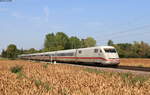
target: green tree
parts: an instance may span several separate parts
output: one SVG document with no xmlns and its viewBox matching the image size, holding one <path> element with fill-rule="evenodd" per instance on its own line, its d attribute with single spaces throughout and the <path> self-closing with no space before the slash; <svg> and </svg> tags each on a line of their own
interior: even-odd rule
<svg viewBox="0 0 150 95">
<path fill-rule="evenodd" d="M 23 48 L 22 47 L 20 51 L 19 49 L 19 54 L 23 54 L 24 52 Z"/>
<path fill-rule="evenodd" d="M 7 58 L 7 53 L 3 48 L 1 55 L 1 56 L 5 58 L 6 56 Z"/>
<path fill-rule="evenodd" d="M 54 35 L 53 33 L 47 34 L 45 39 L 44 46 L 44 51 L 53 51 L 58 50 L 69 49 L 70 45 L 69 41 L 69 37 L 64 33 L 62 32 L 58 32 Z"/>
<path fill-rule="evenodd" d="M 84 41 L 85 47 L 91 47 L 96 45 L 96 40 L 95 39 L 91 37 L 87 37 Z"/>
<path fill-rule="evenodd" d="M 69 42 L 69 38 L 65 33 L 61 32 L 57 32 L 55 38 L 56 40 L 56 44 L 57 50 L 69 49 L 70 45 Z"/>
<path fill-rule="evenodd" d="M 36 53 L 38 51 L 34 48 L 30 48 L 28 51 L 28 53 Z"/>
<path fill-rule="evenodd" d="M 80 48 L 81 46 L 81 42 L 79 38 L 75 37 L 71 37 L 69 38 L 70 48 L 73 49 Z"/>
<path fill-rule="evenodd" d="M 131 58 L 150 58 L 150 48 L 149 44 L 146 43 L 142 41 L 140 42 L 135 42 L 132 44 L 128 43 L 114 44 L 114 46 L 117 50 L 119 54 L 120 57 Z"/>
<path fill-rule="evenodd" d="M 85 44 L 85 39 L 81 39 L 81 48 L 85 48 L 86 47 Z"/>
<path fill-rule="evenodd" d="M 109 40 L 107 44 L 109 45 L 107 46 L 113 46 L 114 44 L 112 40 Z"/>
<path fill-rule="evenodd" d="M 44 51 L 52 51 L 56 49 L 56 42 L 55 35 L 52 33 L 50 33 L 46 35 L 44 45 Z"/>
<path fill-rule="evenodd" d="M 7 58 L 12 58 L 13 59 L 17 57 L 17 49 L 16 45 L 12 44 L 8 45 L 8 46 L 6 50 L 7 54 Z"/>
</svg>

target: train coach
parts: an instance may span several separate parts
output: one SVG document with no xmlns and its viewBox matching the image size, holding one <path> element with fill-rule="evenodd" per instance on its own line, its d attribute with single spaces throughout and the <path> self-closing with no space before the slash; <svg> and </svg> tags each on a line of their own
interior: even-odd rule
<svg viewBox="0 0 150 95">
<path fill-rule="evenodd" d="M 18 56 L 19 58 L 29 60 L 45 61 L 49 61 L 53 62 L 51 61 L 62 62 L 71 62 L 78 63 L 76 62 L 85 63 L 90 63 L 102 65 L 112 65 L 116 66 L 120 63 L 118 54 L 115 48 L 111 46 L 95 46 L 97 47 L 83 48 L 75 49 L 65 50 L 49 52 L 40 53 L 28 54 L 23 54 Z"/>
</svg>

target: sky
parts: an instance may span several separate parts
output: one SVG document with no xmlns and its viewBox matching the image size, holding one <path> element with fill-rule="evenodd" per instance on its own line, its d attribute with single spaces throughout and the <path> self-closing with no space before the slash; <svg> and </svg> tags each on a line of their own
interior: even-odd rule
<svg viewBox="0 0 150 95">
<path fill-rule="evenodd" d="M 97 41 L 97 45 L 106 45 L 108 40 L 110 39 L 114 41 L 114 43 L 131 43 L 134 41 L 142 41 L 146 42 L 150 44 L 150 6 L 150 0 L 12 0 L 12 2 L 3 2 L 6 0 L 1 0 L 0 5 L 0 51 L 5 48 L 10 44 L 16 44 L 18 48 L 22 48 L 26 49 L 33 48 L 39 49 L 43 48 L 44 40 L 46 34 L 50 33 L 63 32 L 70 36 L 76 36 L 80 38 L 85 38 L 89 36 L 93 37 Z"/>
</svg>

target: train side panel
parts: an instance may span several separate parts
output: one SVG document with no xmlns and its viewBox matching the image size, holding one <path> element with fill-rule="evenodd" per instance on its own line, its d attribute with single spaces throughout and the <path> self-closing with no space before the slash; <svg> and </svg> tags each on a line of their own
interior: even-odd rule
<svg viewBox="0 0 150 95">
<path fill-rule="evenodd" d="M 97 63 L 103 63 L 101 62 L 105 61 L 104 54 L 102 52 L 101 48 L 100 48 L 96 47 L 98 48 L 93 48 L 79 49 L 77 51 L 77 58 L 78 56 L 77 62 L 84 62 Z"/>
<path fill-rule="evenodd" d="M 56 52 L 56 57 L 55 55 L 56 61 L 65 62 L 75 62 L 76 60 L 76 56 L 75 58 L 76 54 L 76 49 L 71 50 L 59 51 Z"/>
</svg>

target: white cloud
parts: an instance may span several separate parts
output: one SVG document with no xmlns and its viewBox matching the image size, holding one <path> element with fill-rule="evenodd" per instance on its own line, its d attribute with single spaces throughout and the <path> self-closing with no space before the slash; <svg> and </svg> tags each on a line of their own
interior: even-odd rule
<svg viewBox="0 0 150 95">
<path fill-rule="evenodd" d="M 46 6 L 43 8 L 45 19 L 45 21 L 48 22 L 49 18 L 49 10 L 48 6 Z"/>
</svg>

